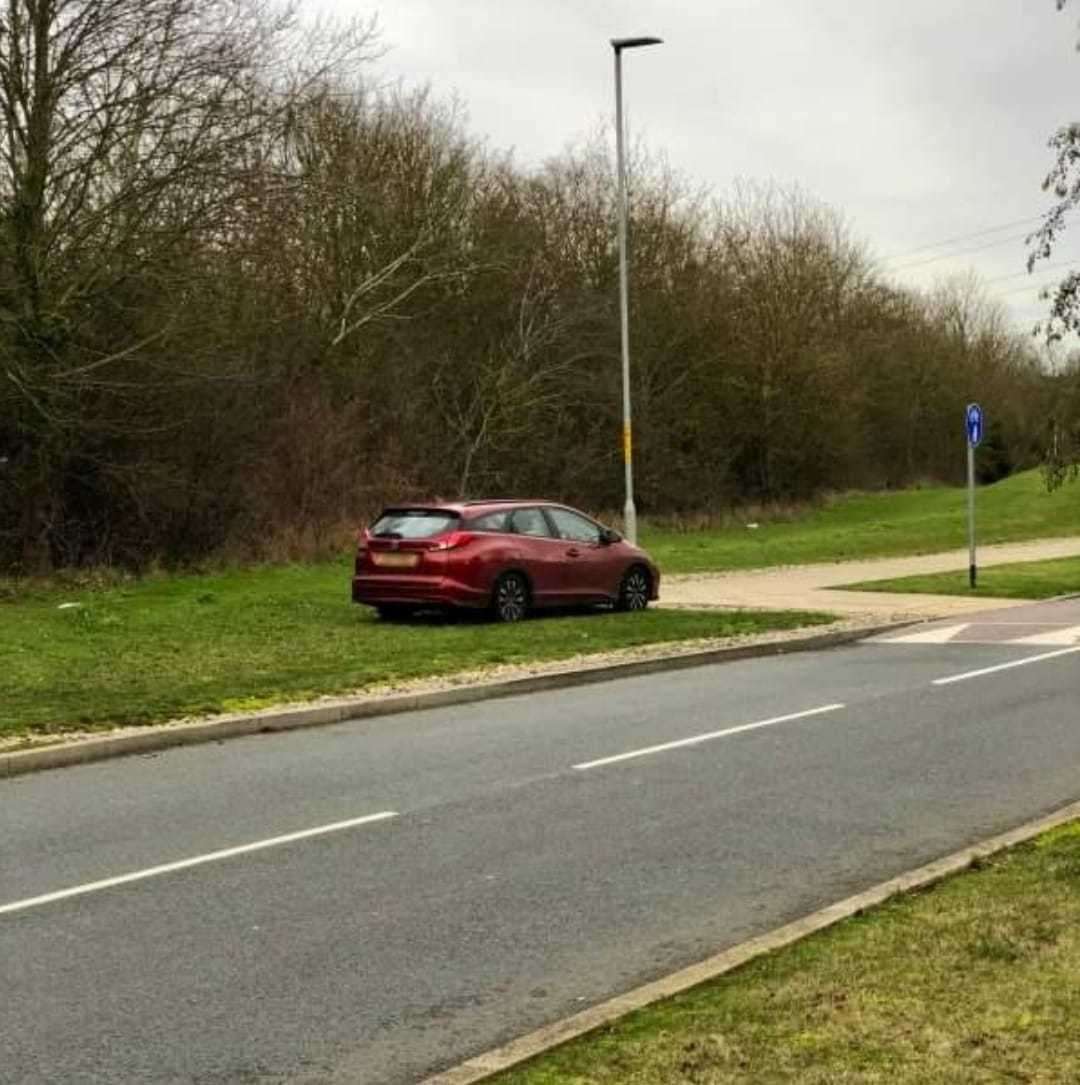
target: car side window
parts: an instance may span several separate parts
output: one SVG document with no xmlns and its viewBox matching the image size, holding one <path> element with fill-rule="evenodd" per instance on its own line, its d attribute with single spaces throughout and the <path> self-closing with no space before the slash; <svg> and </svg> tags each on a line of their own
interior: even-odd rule
<svg viewBox="0 0 1080 1085">
<path fill-rule="evenodd" d="M 483 532 L 504 533 L 510 530 L 509 523 L 511 513 L 507 510 L 500 510 L 479 517 L 469 523 L 468 530 Z"/>
<path fill-rule="evenodd" d="M 548 512 L 555 524 L 560 536 L 566 540 L 596 545 L 600 542 L 601 530 L 598 526 L 584 517 L 565 509 L 559 508 L 548 508 Z"/>
<path fill-rule="evenodd" d="M 536 537 L 552 537 L 548 522 L 541 510 L 537 508 L 521 508 L 514 511 L 511 517 L 510 524 L 512 531 L 519 534 Z"/>
</svg>

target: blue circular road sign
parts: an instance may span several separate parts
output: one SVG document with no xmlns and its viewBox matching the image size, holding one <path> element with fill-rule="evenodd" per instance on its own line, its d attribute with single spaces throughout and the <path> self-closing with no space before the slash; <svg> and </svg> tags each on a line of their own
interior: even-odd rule
<svg viewBox="0 0 1080 1085">
<path fill-rule="evenodd" d="M 976 402 L 966 406 L 966 427 L 968 443 L 972 447 L 977 447 L 982 440 L 984 428 L 984 417 L 982 409 Z"/>
</svg>

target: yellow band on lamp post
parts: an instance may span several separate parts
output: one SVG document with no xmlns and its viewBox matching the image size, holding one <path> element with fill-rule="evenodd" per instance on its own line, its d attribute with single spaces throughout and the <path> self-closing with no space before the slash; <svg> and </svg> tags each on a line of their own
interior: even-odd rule
<svg viewBox="0 0 1080 1085">
<path fill-rule="evenodd" d="M 630 425 L 624 425 L 622 436 L 624 463 L 629 463 L 632 459 L 632 433 Z"/>
</svg>

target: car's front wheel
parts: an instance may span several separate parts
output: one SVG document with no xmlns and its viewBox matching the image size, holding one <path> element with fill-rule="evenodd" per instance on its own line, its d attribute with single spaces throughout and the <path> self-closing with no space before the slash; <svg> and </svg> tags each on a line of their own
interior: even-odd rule
<svg viewBox="0 0 1080 1085">
<path fill-rule="evenodd" d="M 492 611 L 497 620 L 503 622 L 514 622 L 522 620 L 527 615 L 529 600 L 529 591 L 527 582 L 521 574 L 511 572 L 501 575 L 495 585 L 492 598 Z"/>
<path fill-rule="evenodd" d="M 616 604 L 618 610 L 625 611 L 638 611 L 643 610 L 648 606 L 650 591 L 650 581 L 648 572 L 640 566 L 633 566 L 625 574 L 621 583 Z"/>
</svg>

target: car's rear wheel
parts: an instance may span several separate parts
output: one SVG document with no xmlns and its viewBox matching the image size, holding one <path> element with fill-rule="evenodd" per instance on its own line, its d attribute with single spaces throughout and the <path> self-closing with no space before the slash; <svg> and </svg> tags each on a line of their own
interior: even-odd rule
<svg viewBox="0 0 1080 1085">
<path fill-rule="evenodd" d="M 512 572 L 501 575 L 495 585 L 492 598 L 492 610 L 496 619 L 501 622 L 514 622 L 522 620 L 527 614 L 529 603 L 529 590 L 527 582 L 521 574 Z"/>
<path fill-rule="evenodd" d="M 637 611 L 644 610 L 648 605 L 650 593 L 650 579 L 647 570 L 640 566 L 632 566 L 625 574 L 621 583 L 616 604 L 618 610 L 625 611 Z"/>
</svg>

